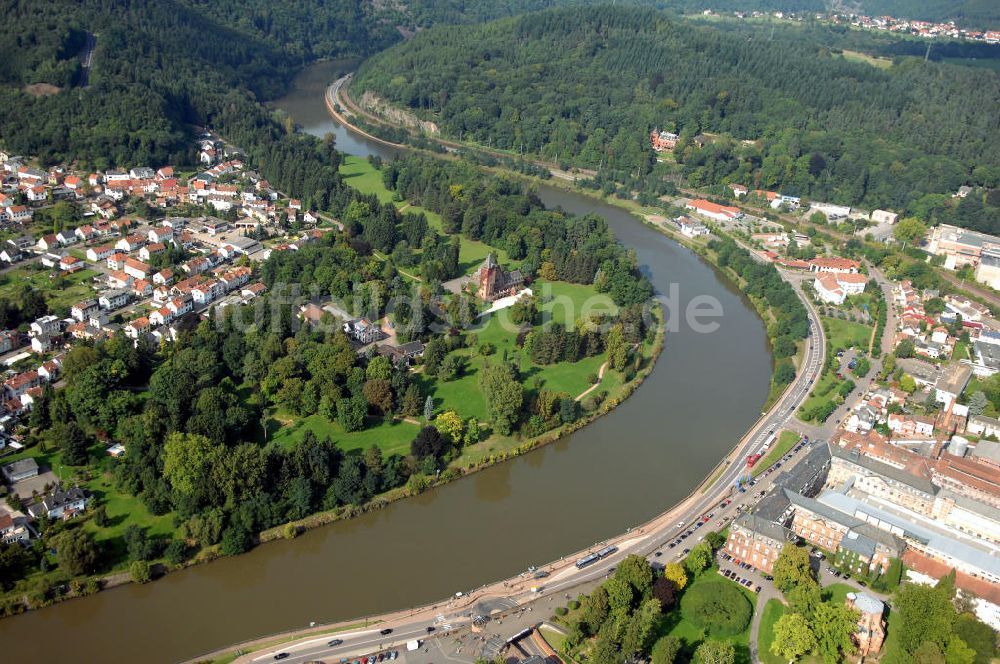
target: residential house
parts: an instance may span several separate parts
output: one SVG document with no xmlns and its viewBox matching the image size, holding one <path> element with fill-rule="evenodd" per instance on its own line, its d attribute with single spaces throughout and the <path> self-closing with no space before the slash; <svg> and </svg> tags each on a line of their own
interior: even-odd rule
<svg viewBox="0 0 1000 664">
<path fill-rule="evenodd" d="M 166 245 L 158 242 L 149 244 L 141 248 L 138 255 L 141 260 L 148 261 L 154 256 L 158 255 L 166 251 Z"/>
<path fill-rule="evenodd" d="M 133 233 L 119 240 L 115 245 L 116 249 L 127 252 L 132 252 L 137 250 L 146 244 L 146 237 L 138 233 Z"/>
<path fill-rule="evenodd" d="M 61 322 L 58 317 L 50 314 L 39 318 L 32 322 L 29 327 L 29 334 L 35 336 L 50 333 L 56 333 L 61 331 Z"/>
<path fill-rule="evenodd" d="M 108 275 L 107 280 L 109 287 L 113 289 L 126 289 L 131 287 L 134 282 L 134 278 L 123 271 L 114 270 Z"/>
<path fill-rule="evenodd" d="M 929 436 L 933 435 L 934 425 L 934 420 L 928 417 L 898 414 L 889 414 L 887 420 L 887 424 L 890 431 L 895 434 L 901 437 L 924 436 Z"/>
<path fill-rule="evenodd" d="M 124 288 L 105 291 L 99 296 L 98 301 L 101 308 L 105 310 L 115 310 L 125 306 L 130 300 L 129 292 Z"/>
<path fill-rule="evenodd" d="M 191 289 L 191 295 L 195 303 L 202 305 L 208 304 L 224 294 L 224 288 L 220 282 L 215 280 L 210 280 Z"/>
<path fill-rule="evenodd" d="M 155 285 L 168 285 L 173 282 L 174 276 L 173 270 L 168 268 L 169 269 L 164 269 L 154 274 L 152 280 Z"/>
<path fill-rule="evenodd" d="M 895 224 L 898 219 L 898 214 L 893 212 L 878 209 L 871 212 L 871 220 L 881 224 Z"/>
<path fill-rule="evenodd" d="M 144 279 L 150 275 L 153 269 L 147 264 L 127 256 L 124 261 L 123 271 L 127 274 L 136 279 Z"/>
<path fill-rule="evenodd" d="M 37 354 L 41 354 L 52 350 L 56 344 L 56 337 L 51 334 L 46 333 L 35 336 L 32 336 L 30 343 L 32 351 Z"/>
<path fill-rule="evenodd" d="M 972 416 L 968 419 L 966 427 L 967 432 L 978 436 L 987 437 L 991 436 L 1000 438 L 1000 420 L 980 415 Z"/>
<path fill-rule="evenodd" d="M 261 295 L 267 290 L 266 285 L 261 282 L 257 282 L 245 287 L 241 290 L 240 294 L 244 299 L 249 300 Z"/>
<path fill-rule="evenodd" d="M 38 386 L 42 384 L 42 378 L 37 370 L 30 370 L 18 374 L 7 379 L 3 383 L 5 397 L 19 397 L 30 389 Z"/>
<path fill-rule="evenodd" d="M 21 346 L 22 341 L 20 333 L 15 330 L 8 330 L 4 331 L 0 331 L 0 353 L 6 353 Z"/>
<path fill-rule="evenodd" d="M 72 273 L 83 269 L 84 267 L 83 261 L 71 255 L 66 255 L 61 257 L 58 264 L 59 270 L 65 272 Z"/>
<path fill-rule="evenodd" d="M 942 403 L 946 408 L 956 401 L 970 381 L 972 374 L 972 369 L 969 365 L 962 363 L 953 363 L 943 368 L 935 384 L 935 399 L 938 403 Z"/>
<path fill-rule="evenodd" d="M 140 299 L 151 296 L 153 291 L 153 286 L 151 281 L 146 279 L 137 279 L 133 284 L 131 289 L 133 294 Z"/>
<path fill-rule="evenodd" d="M 98 312 L 100 307 L 98 301 L 93 299 L 89 299 L 77 303 L 72 306 L 70 310 L 71 317 L 78 321 L 82 322 L 88 320 L 92 314 Z"/>
<path fill-rule="evenodd" d="M 47 234 L 38 240 L 37 245 L 36 244 L 38 250 L 47 252 L 52 251 L 60 246 L 60 244 L 55 234 Z"/>
<path fill-rule="evenodd" d="M 88 261 L 95 262 L 105 261 L 113 255 L 115 250 L 113 245 L 101 245 L 99 246 L 87 248 L 86 255 Z"/>
<path fill-rule="evenodd" d="M 343 328 L 346 333 L 356 341 L 362 344 L 368 344 L 380 340 L 386 336 L 379 327 L 369 322 L 367 319 L 362 318 L 348 321 L 343 324 Z"/>
<path fill-rule="evenodd" d="M 151 323 L 149 318 L 143 316 L 129 322 L 124 328 L 125 335 L 132 339 L 137 339 L 141 336 L 149 333 Z"/>
<path fill-rule="evenodd" d="M 27 542 L 30 537 L 30 533 L 25 525 L 20 524 L 16 524 L 12 516 L 7 513 L 0 513 L 0 542 L 6 543 L 21 542 Z"/>
<path fill-rule="evenodd" d="M 30 514 L 37 519 L 43 516 L 53 520 L 68 519 L 84 511 L 91 500 L 90 494 L 84 489 L 76 487 L 65 490 L 57 489 L 28 508 Z"/>
<path fill-rule="evenodd" d="M 123 270 L 125 266 L 125 261 L 128 257 L 126 253 L 117 250 L 108 257 L 106 262 L 108 269 L 119 271 Z"/>
</svg>

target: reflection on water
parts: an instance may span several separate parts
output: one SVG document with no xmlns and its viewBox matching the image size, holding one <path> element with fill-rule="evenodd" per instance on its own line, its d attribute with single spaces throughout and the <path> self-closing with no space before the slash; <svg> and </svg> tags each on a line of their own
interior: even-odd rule
<svg viewBox="0 0 1000 664">
<path fill-rule="evenodd" d="M 559 558 L 638 524 L 682 499 L 732 446 L 758 415 L 768 389 L 770 366 L 763 326 L 745 300 L 696 255 L 639 223 L 622 210 L 571 192 L 542 186 L 540 193 L 547 205 L 560 205 L 571 212 L 602 214 L 625 245 L 634 249 L 658 291 L 665 294 L 673 282 L 679 286 L 681 307 L 699 294 L 716 297 L 725 311 L 718 331 L 702 335 L 683 328 L 668 337 L 666 350 L 648 380 L 615 411 L 553 445 L 378 511 L 257 548 L 252 553 L 177 572 L 146 586 L 130 585 L 0 621 L 5 662 L 99 661 L 110 662 L 170 662 L 239 641 L 309 624 L 346 619 L 427 603 Z M 391 156 L 384 148 L 350 134 L 327 117 L 321 95 L 339 65 L 325 62 L 302 74 L 296 92 L 276 103 L 311 133 L 335 132 L 339 148 L 357 154 Z"/>
</svg>

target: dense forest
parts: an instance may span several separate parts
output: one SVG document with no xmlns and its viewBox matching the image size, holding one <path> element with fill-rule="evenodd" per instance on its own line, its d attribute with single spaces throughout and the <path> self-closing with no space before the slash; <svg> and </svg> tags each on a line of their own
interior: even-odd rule
<svg viewBox="0 0 1000 664">
<path fill-rule="evenodd" d="M 805 41 L 767 41 L 706 27 L 681 24 L 653 11 L 607 7 L 583 10 L 555 10 L 469 28 L 437 27 L 374 57 L 363 65 L 355 85 L 435 118 L 446 134 L 517 152 L 534 153 L 551 160 L 631 174 L 649 172 L 655 166 L 647 135 L 655 127 L 677 131 L 683 139 L 675 153 L 690 184 L 698 186 L 737 182 L 817 199 L 862 206 L 908 209 L 929 195 L 949 195 L 964 183 L 995 187 L 1000 181 L 1000 156 L 990 147 L 1000 141 L 1000 76 L 983 71 L 906 59 L 887 70 L 846 60 Z"/>
</svg>

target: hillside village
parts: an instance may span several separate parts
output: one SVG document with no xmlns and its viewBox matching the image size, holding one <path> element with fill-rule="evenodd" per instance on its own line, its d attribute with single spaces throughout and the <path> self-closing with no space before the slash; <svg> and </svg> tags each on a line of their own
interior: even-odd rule
<svg viewBox="0 0 1000 664">
<path fill-rule="evenodd" d="M 322 225 L 317 214 L 304 209 L 298 200 L 284 198 L 257 174 L 244 168 L 236 153 L 206 133 L 199 142 L 199 158 L 205 169 L 181 182 L 171 166 L 85 173 L 62 167 L 41 171 L 26 158 L 0 152 L 0 215 L 2 272 L 23 275 L 46 275 L 38 290 L 60 302 L 46 314 L 0 333 L 0 359 L 7 368 L 0 408 L 0 448 L 20 449 L 18 425 L 47 387 L 58 385 L 64 354 L 75 344 L 121 334 L 135 342 L 158 344 L 176 340 L 181 319 L 190 314 L 206 318 L 210 311 L 246 304 L 268 290 L 255 276 L 256 266 L 277 251 L 294 251 L 328 233 L 334 221 Z M 17 486 L 22 497 L 41 495 L 28 509 L 30 516 L 67 517 L 83 509 L 90 498 L 78 489 L 61 490 L 50 469 L 39 482 L 39 467 L 30 459 L 4 467 L 4 479 Z M 33 223 L 36 215 L 63 200 L 84 211 L 77 225 L 52 232 Z M 28 538 L 28 528 L 4 515 L 0 528 L 4 540 Z M 156 223 L 126 213 L 137 204 L 167 213 Z M 69 288 L 84 295 L 78 300 L 67 302 L 59 295 Z M 111 445 L 107 453 L 113 457 L 125 452 L 120 445 Z M 174 216 L 170 213 L 201 211 L 195 216 Z"/>
</svg>

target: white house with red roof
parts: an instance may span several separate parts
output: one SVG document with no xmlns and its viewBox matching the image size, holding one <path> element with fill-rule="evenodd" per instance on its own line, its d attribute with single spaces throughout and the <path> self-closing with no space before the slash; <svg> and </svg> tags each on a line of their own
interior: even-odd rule
<svg viewBox="0 0 1000 664">
<path fill-rule="evenodd" d="M 128 323 L 123 330 L 126 336 L 133 339 L 138 339 L 141 335 L 150 333 L 150 320 L 146 317 L 140 317 Z"/>
<path fill-rule="evenodd" d="M 91 247 L 87 249 L 86 254 L 87 260 L 94 262 L 104 261 L 111 257 L 115 252 L 113 245 L 100 245 L 102 246 Z"/>
<path fill-rule="evenodd" d="M 131 257 L 125 257 L 123 271 L 136 279 L 145 279 L 153 271 L 149 265 Z"/>
<path fill-rule="evenodd" d="M 62 271 L 72 273 L 81 270 L 84 266 L 82 261 L 74 256 L 70 255 L 66 255 L 61 258 L 59 262 L 59 269 Z"/>
</svg>

